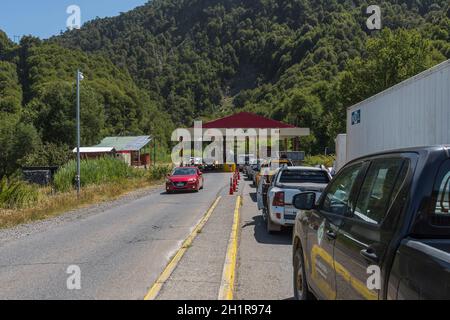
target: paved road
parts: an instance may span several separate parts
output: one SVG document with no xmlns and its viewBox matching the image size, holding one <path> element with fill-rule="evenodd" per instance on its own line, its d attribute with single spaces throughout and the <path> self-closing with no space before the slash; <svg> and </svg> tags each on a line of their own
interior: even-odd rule
<svg viewBox="0 0 450 320">
<path fill-rule="evenodd" d="M 293 275 L 292 264 L 292 229 L 287 229 L 274 234 L 268 234 L 264 221 L 260 212 L 257 208 L 256 199 L 256 191 L 247 180 L 243 192 L 243 205 L 241 209 L 241 230 L 238 263 L 238 267 L 236 289 L 236 299 L 241 300 L 291 300 L 293 297 L 293 284 L 292 279 Z"/>
<path fill-rule="evenodd" d="M 234 216 L 234 212 L 236 204 L 236 196 L 227 195 L 222 197 L 207 223 L 195 239 L 172 274 L 166 282 L 157 298 L 159 300 L 214 300 L 218 299 L 222 282 L 223 272 Z"/>
<path fill-rule="evenodd" d="M 205 175 L 206 183 L 205 189 L 197 194 L 187 194 L 167 195 L 159 191 L 153 192 L 142 198 L 102 212 L 86 216 L 78 220 L 63 223 L 43 232 L 38 232 L 0 245 L 0 299 L 142 299 L 146 294 L 148 289 L 158 277 L 172 255 L 179 247 L 219 194 L 226 192 L 229 174 L 212 173 Z M 80 266 L 81 272 L 81 290 L 67 290 L 67 268 L 72 265 Z"/>
</svg>

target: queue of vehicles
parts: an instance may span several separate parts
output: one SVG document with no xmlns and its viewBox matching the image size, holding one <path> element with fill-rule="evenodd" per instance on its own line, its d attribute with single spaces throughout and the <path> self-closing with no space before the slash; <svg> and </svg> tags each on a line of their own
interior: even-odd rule
<svg viewBox="0 0 450 320">
<path fill-rule="evenodd" d="M 258 208 L 261 212 L 270 234 L 286 227 L 293 227 L 293 282 L 295 298 L 300 300 L 319 299 L 415 300 L 420 299 L 450 299 L 450 146 L 435 146 L 388 151 L 358 158 L 345 165 L 334 178 L 324 166 L 315 167 L 296 166 L 288 159 L 249 160 L 242 168 L 248 178 L 256 179 Z M 166 181 L 167 193 L 189 190 L 197 192 L 204 187 L 203 174 L 198 166 L 176 168 Z"/>
<path fill-rule="evenodd" d="M 274 170 L 267 170 L 267 161 L 261 167 L 257 189 L 258 208 L 262 213 L 269 233 L 293 226 L 293 271 L 294 295 L 298 300 L 319 299 L 352 299 L 385 300 L 450 299 L 450 146 L 435 146 L 389 151 L 356 159 L 348 163 L 333 179 L 326 168 L 294 167 L 288 163 Z"/>
<path fill-rule="evenodd" d="M 337 174 L 321 195 L 310 192 L 302 193 L 294 197 L 294 206 L 299 210 L 294 228 L 293 255 L 295 296 L 299 299 L 316 298 L 325 299 L 450 299 L 450 157 L 449 144 L 450 59 L 403 82 L 347 109 L 347 133 L 336 136 L 336 159 L 333 170 Z"/>
</svg>

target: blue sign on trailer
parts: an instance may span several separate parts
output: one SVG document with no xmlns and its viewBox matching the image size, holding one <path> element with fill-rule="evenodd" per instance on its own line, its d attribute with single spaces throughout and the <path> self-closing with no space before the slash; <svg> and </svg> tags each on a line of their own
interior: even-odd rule
<svg viewBox="0 0 450 320">
<path fill-rule="evenodd" d="M 352 125 L 360 124 L 361 122 L 361 110 L 357 110 L 353 112 L 352 113 L 352 118 L 351 116 Z"/>
</svg>

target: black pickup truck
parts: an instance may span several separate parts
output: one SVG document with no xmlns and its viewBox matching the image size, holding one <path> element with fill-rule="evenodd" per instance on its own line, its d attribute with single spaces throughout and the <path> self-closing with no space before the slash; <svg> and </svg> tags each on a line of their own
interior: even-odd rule
<svg viewBox="0 0 450 320">
<path fill-rule="evenodd" d="M 317 200 L 315 193 L 301 193 L 294 198 L 294 206 L 300 210 L 297 216 L 293 240 L 294 292 L 296 298 L 302 300 L 314 297 L 320 299 L 356 299 L 387 300 L 450 299 L 450 146 L 434 146 L 385 152 L 357 159 L 347 164 L 330 183 Z"/>
</svg>

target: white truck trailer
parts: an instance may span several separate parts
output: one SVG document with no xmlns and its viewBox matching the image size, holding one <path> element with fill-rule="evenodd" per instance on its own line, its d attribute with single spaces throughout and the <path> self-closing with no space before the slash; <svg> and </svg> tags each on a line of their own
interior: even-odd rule
<svg viewBox="0 0 450 320">
<path fill-rule="evenodd" d="M 347 135 L 345 134 L 339 134 L 335 140 L 336 152 L 336 159 L 333 166 L 334 172 L 335 173 L 336 173 L 346 164 L 347 160 L 347 145 L 346 147 L 347 141 Z"/>
<path fill-rule="evenodd" d="M 338 170 L 342 168 L 343 164 L 361 156 L 383 151 L 401 148 L 424 146 L 442 144 L 450 144 L 450 59 L 434 67 L 349 108 L 347 114 L 346 160 L 340 158 Z M 342 137 L 339 143 L 343 144 Z M 342 153 L 342 148 L 338 151 Z"/>
</svg>

